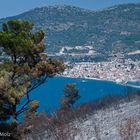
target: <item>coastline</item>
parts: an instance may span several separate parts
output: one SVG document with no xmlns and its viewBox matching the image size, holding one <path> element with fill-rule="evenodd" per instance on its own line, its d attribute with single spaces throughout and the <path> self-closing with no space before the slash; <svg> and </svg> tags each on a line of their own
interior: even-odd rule
<svg viewBox="0 0 140 140">
<path fill-rule="evenodd" d="M 130 59 L 127 60 L 121 57 L 122 58 L 117 57 L 117 58 L 112 59 L 109 61 L 105 61 L 96 63 L 92 62 L 83 62 L 71 64 L 62 74 L 63 77 L 78 78 L 89 79 L 93 80 L 97 80 L 108 81 L 123 85 L 124 86 L 129 86 L 133 87 L 140 88 L 140 84 L 136 85 L 135 86 L 135 82 L 140 81 L 140 61 L 136 61 L 136 62 Z M 133 63 L 133 67 L 132 65 Z M 131 82 L 133 83 L 130 83 Z"/>
<path fill-rule="evenodd" d="M 140 89 L 140 85 L 138 86 L 127 83 L 129 82 L 140 82 L 140 81 L 136 80 L 133 80 L 125 82 L 119 82 L 116 80 L 100 79 L 99 78 L 87 77 L 80 77 L 68 76 L 64 75 L 60 75 L 57 77 L 71 78 L 79 79 L 77 78 L 79 78 L 83 80 L 91 80 L 104 81 L 111 82 L 124 86 L 135 88 Z"/>
</svg>

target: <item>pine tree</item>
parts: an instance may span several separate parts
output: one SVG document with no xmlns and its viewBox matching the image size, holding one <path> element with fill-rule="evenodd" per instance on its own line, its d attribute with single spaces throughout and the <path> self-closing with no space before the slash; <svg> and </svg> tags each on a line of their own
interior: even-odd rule
<svg viewBox="0 0 140 140">
<path fill-rule="evenodd" d="M 62 109 L 66 109 L 73 108 L 73 107 L 75 103 L 80 97 L 79 93 L 78 95 L 79 90 L 76 86 L 75 84 L 66 84 L 64 88 L 64 95 L 61 99 L 61 103 Z"/>
<path fill-rule="evenodd" d="M 43 45 L 44 33 L 43 31 L 33 32 L 33 24 L 29 23 L 28 21 L 12 20 L 4 24 L 3 25 L 3 31 L 0 32 L 0 48 L 4 52 L 7 59 L 0 63 L 0 122 L 6 122 L 9 118 L 13 118 L 13 122 L 17 121 L 18 114 L 19 115 L 28 109 L 28 110 L 32 111 L 31 107 L 35 107 L 30 104 L 35 102 L 30 100 L 30 92 L 37 88 L 38 87 L 42 84 L 45 83 L 47 78 L 55 76 L 55 75 L 64 71 L 64 66 L 62 61 L 50 59 L 43 53 L 45 48 L 44 43 Z M 20 101 L 23 96 L 27 98 L 26 103 L 22 105 L 22 106 L 18 111 L 16 108 L 19 103 L 20 105 Z"/>
</svg>

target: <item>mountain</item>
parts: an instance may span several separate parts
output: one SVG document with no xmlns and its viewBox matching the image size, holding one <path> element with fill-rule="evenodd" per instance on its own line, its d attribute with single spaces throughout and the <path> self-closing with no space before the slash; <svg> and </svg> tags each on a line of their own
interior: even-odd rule
<svg viewBox="0 0 140 140">
<path fill-rule="evenodd" d="M 97 11 L 93 11 L 84 9 L 78 7 L 70 6 L 52 6 L 37 8 L 16 16 L 12 17 L 5 18 L 0 20 L 0 25 L 5 22 L 11 19 L 15 19 L 28 20 L 35 24 L 35 30 L 42 29 L 44 30 L 46 34 L 45 38 L 46 50 L 47 52 L 56 53 L 60 53 L 59 56 L 62 56 L 62 54 L 72 52 L 75 54 L 76 52 L 83 53 L 88 53 L 89 47 L 75 49 L 75 46 L 88 46 L 92 47 L 91 52 L 91 56 L 94 51 L 104 57 L 103 58 L 112 53 L 120 53 L 118 52 L 127 53 L 139 50 L 140 46 L 140 4 L 126 4 L 124 5 L 120 5 L 112 7 Z M 87 59 L 90 54 L 86 55 Z"/>
</svg>

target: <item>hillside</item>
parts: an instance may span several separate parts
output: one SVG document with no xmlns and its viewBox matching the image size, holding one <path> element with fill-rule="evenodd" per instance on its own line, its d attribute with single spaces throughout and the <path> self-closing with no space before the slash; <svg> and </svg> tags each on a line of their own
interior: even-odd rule
<svg viewBox="0 0 140 140">
<path fill-rule="evenodd" d="M 74 120 L 69 122 L 70 123 L 63 123 L 63 125 L 56 126 L 56 125 L 51 124 L 51 126 L 47 124 L 46 118 L 42 116 L 40 120 L 42 121 L 39 123 L 36 123 L 40 121 L 39 120 L 35 120 L 36 124 L 33 128 L 32 132 L 28 135 L 23 140 L 35 138 L 37 140 L 67 140 L 139 140 L 140 138 L 140 103 L 139 101 L 140 97 L 136 95 L 136 98 L 131 98 L 131 100 L 123 100 L 117 103 L 112 104 L 112 105 L 107 107 L 107 108 L 103 107 L 102 109 L 98 109 L 88 115 L 89 114 L 85 114 L 86 117 L 81 119 L 77 117 L 75 117 L 76 115 L 77 114 L 73 115 Z M 88 113 L 89 110 L 86 108 Z M 52 131 L 49 130 L 54 130 Z"/>
<path fill-rule="evenodd" d="M 104 59 L 109 54 L 113 52 L 115 54 L 119 52 L 126 53 L 139 50 L 140 40 L 140 35 L 139 37 L 140 29 L 140 4 L 126 4 L 124 5 L 120 5 L 112 7 L 102 10 L 98 11 L 94 11 L 86 10 L 81 8 L 70 6 L 51 6 L 47 7 L 37 8 L 16 16 L 3 19 L 0 20 L 0 26 L 4 22 L 10 19 L 15 19 L 28 20 L 35 24 L 35 29 L 42 29 L 46 32 L 45 42 L 46 46 L 46 51 L 52 53 L 59 53 L 59 57 L 65 58 L 66 57 L 61 55 L 64 53 L 78 52 L 87 54 L 90 49 L 84 46 L 90 46 L 91 51 L 88 56 L 84 54 L 84 59 L 86 60 L 93 55 L 100 56 Z M 82 48 L 75 49 L 75 46 L 83 46 Z"/>
</svg>

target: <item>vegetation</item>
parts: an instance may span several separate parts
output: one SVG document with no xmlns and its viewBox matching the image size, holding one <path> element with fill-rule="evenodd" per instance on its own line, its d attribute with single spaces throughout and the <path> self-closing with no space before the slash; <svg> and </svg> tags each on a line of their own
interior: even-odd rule
<svg viewBox="0 0 140 140">
<path fill-rule="evenodd" d="M 121 138 L 124 140 L 133 140 L 137 139 L 137 133 L 139 133 L 138 127 L 137 124 L 138 123 L 136 119 L 131 117 L 129 119 L 128 117 L 126 124 L 123 125 L 123 123 L 120 127 L 120 132 L 119 130 Z"/>
<path fill-rule="evenodd" d="M 121 138 L 125 140 L 127 138 L 133 138 L 139 134 L 140 130 L 136 120 L 133 118 L 126 118 L 129 116 L 124 116 L 124 112 L 123 111 L 130 111 L 132 110 L 127 110 L 119 111 L 122 109 L 122 105 L 124 106 L 125 104 L 125 109 L 127 108 L 127 103 L 131 105 L 132 102 L 137 100 L 139 104 L 139 101 L 140 97 L 139 92 L 134 93 L 132 93 L 131 100 L 126 96 L 120 96 L 118 99 L 118 96 L 110 96 L 100 99 L 95 102 L 89 102 L 69 109 L 64 111 L 58 110 L 51 115 L 43 112 L 41 113 L 36 117 L 35 117 L 30 121 L 23 121 L 22 126 L 21 124 L 20 129 L 22 129 L 27 125 L 25 124 L 29 123 L 31 127 L 27 127 L 30 129 L 29 133 L 25 134 L 25 137 L 29 139 L 31 138 L 40 139 L 47 138 L 45 139 L 62 140 L 72 140 L 76 139 L 76 136 L 80 134 L 80 139 L 84 139 L 85 133 L 83 132 L 81 133 L 79 128 L 78 125 L 83 124 L 84 121 L 86 126 L 86 123 L 87 125 L 87 129 L 86 127 L 84 131 L 88 131 L 90 136 L 90 133 L 89 128 L 93 129 L 92 130 L 92 134 L 96 137 L 97 140 L 101 140 L 100 136 L 104 133 L 99 126 L 103 124 L 104 123 L 111 124 L 111 120 L 109 120 L 110 122 L 104 122 L 105 120 L 100 120 L 102 116 L 104 119 L 104 115 L 107 110 L 108 118 L 110 115 L 108 112 L 113 113 L 111 116 L 115 116 L 111 119 L 113 120 L 117 116 L 121 118 L 121 113 L 124 119 L 121 121 L 116 120 L 117 130 L 118 131 L 114 130 Z M 90 125 L 88 122 L 87 124 L 87 120 L 92 120 Z M 109 138 L 108 136 L 111 135 L 108 131 L 106 135 Z M 117 115 L 114 114 L 117 109 L 119 113 L 117 113 Z M 97 118 L 99 117 L 100 118 L 97 124 Z M 114 129 L 114 122 L 112 126 Z M 101 113 L 102 115 L 103 116 L 98 115 Z M 138 118 L 138 116 L 135 117 Z M 131 112 L 130 115 L 131 117 Z M 104 138 L 103 136 L 102 139 Z"/>
<path fill-rule="evenodd" d="M 51 53 L 54 52 L 58 52 L 62 47 L 67 46 L 73 47 L 81 45 L 91 45 L 95 51 L 101 53 L 101 57 L 98 53 L 97 58 L 89 56 L 88 57 L 84 56 L 81 58 L 77 58 L 77 56 L 72 60 L 72 57 L 65 57 L 64 61 L 65 60 L 78 61 L 83 61 L 84 57 L 86 61 L 90 59 L 93 60 L 99 59 L 104 60 L 109 53 L 115 53 L 135 51 L 139 49 L 139 30 L 140 18 L 139 14 L 140 8 L 140 4 L 126 4 L 124 5 L 120 5 L 98 11 L 94 11 L 86 10 L 81 8 L 70 6 L 55 6 L 36 8 L 30 11 L 24 13 L 17 16 L 3 19 L 0 20 L 0 24 L 1 24 L 10 19 L 21 19 L 25 20 L 26 19 L 30 21 L 35 24 L 35 30 L 42 29 L 47 33 L 45 39 L 45 43 L 47 46 L 46 51 Z"/>
<path fill-rule="evenodd" d="M 64 95 L 61 99 L 61 103 L 62 109 L 66 109 L 73 108 L 73 106 L 75 103 L 80 97 L 79 93 L 78 95 L 79 90 L 77 89 L 75 84 L 67 84 L 66 86 L 65 84 L 64 91 Z"/>
<path fill-rule="evenodd" d="M 36 116 L 36 110 L 39 106 L 38 101 L 30 99 L 30 92 L 37 88 L 41 85 L 46 82 L 47 78 L 50 78 L 64 71 L 64 63 L 55 59 L 50 59 L 43 53 L 46 51 L 45 44 L 49 45 L 48 52 L 57 52 L 62 46 L 89 45 L 95 45 L 94 49 L 102 54 L 95 58 L 99 60 L 107 58 L 105 55 L 109 52 L 116 52 L 120 51 L 127 52 L 139 49 L 139 29 L 138 31 L 139 23 L 139 5 L 131 5 L 120 6 L 107 10 L 95 12 L 69 6 L 57 7 L 38 8 L 15 17 L 11 17 L 10 19 L 27 19 L 36 24 L 34 29 L 33 25 L 27 21 L 13 20 L 6 22 L 9 18 L 0 20 L 2 27 L 0 33 L 0 54 L 5 56 L 0 63 L 0 131 L 10 132 L 11 136 L 6 139 L 13 140 L 19 140 L 22 134 L 27 134 L 32 133 L 34 138 L 40 133 L 40 136 L 46 129 L 58 139 L 67 139 L 70 135 L 70 130 L 77 132 L 79 131 L 66 124 L 73 120 L 77 120 L 85 118 L 92 113 L 97 111 L 99 109 L 105 109 L 112 105 L 116 108 L 118 108 L 118 102 L 122 102 L 118 98 L 114 97 L 107 97 L 94 103 L 81 105 L 73 109 L 75 103 L 80 97 L 78 93 L 79 91 L 75 84 L 67 84 L 64 88 L 64 95 L 61 99 L 61 109 L 56 111 L 54 115 L 50 116 L 42 113 L 38 116 Z M 136 122 L 131 119 L 125 126 L 121 125 L 120 134 L 123 139 L 131 139 L 131 134 L 135 133 L 134 129 Z M 17 125 L 18 116 L 24 112 L 24 118 L 21 125 Z M 36 31 L 41 28 L 43 28 L 45 32 L 49 32 L 47 37 L 43 31 Z M 26 102 L 22 104 L 21 99 L 25 96 Z M 84 60 L 90 60 L 89 56 L 83 56 Z M 131 96 L 128 93 L 128 102 Z M 75 58 L 84 61 L 80 57 Z M 44 36 L 47 39 L 43 42 Z M 19 104 L 20 108 L 16 109 Z M 50 15 L 47 14 L 49 10 Z M 48 25 L 46 28 L 46 21 Z M 73 57 L 65 59 L 71 59 Z"/>
<path fill-rule="evenodd" d="M 3 25 L 3 29 L 0 33 L 0 47 L 5 53 L 7 57 L 8 55 L 7 59 L 0 63 L 0 121 L 2 125 L 6 124 L 9 119 L 12 119 L 11 123 L 16 125 L 17 121 L 17 117 L 22 113 L 28 110 L 28 114 L 32 113 L 36 113 L 35 112 L 38 106 L 38 102 L 30 99 L 30 92 L 38 87 L 45 82 L 47 78 L 53 77 L 55 75 L 64 71 L 64 66 L 62 61 L 55 60 L 47 58 L 47 56 L 43 54 L 45 47 L 43 43 L 44 33 L 43 31 L 33 32 L 33 24 L 29 23 L 28 21 L 12 20 L 5 23 Z M 22 104 L 20 101 L 23 96 L 25 97 L 26 95 L 26 103 Z M 19 105 L 20 103 L 21 108 L 17 110 L 17 105 Z"/>
</svg>

